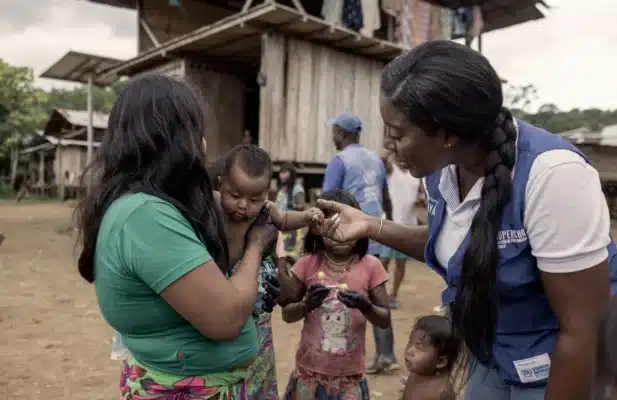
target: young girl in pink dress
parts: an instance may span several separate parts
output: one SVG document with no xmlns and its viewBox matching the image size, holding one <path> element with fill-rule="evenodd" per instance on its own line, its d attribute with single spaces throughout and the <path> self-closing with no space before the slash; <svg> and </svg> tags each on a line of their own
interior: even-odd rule
<svg viewBox="0 0 617 400">
<path fill-rule="evenodd" d="M 288 324 L 304 319 L 304 324 L 296 359 L 296 366 L 290 377 L 284 400 L 365 400 L 369 398 L 364 359 L 366 326 L 368 321 L 384 329 L 390 325 L 390 313 L 388 307 L 388 297 L 385 287 L 388 276 L 383 266 L 377 258 L 368 254 L 368 239 L 343 243 L 337 243 L 309 232 L 305 240 L 305 255 L 299 259 L 292 269 L 292 278 L 299 291 L 304 294 L 304 300 L 286 306 L 283 310 L 283 318 Z M 335 201 L 359 208 L 357 201 L 348 193 L 341 190 L 324 193 L 323 199 Z"/>
</svg>

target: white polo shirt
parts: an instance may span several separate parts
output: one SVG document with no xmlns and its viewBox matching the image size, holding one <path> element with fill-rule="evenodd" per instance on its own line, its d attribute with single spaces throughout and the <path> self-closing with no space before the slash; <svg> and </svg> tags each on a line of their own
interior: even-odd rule
<svg viewBox="0 0 617 400">
<path fill-rule="evenodd" d="M 537 259 L 538 268 L 543 271 L 554 273 L 565 273 L 583 270 L 594 266 L 608 258 L 607 246 L 610 242 L 610 219 L 608 207 L 602 190 L 598 172 L 579 155 L 569 150 L 558 149 L 544 152 L 537 157 L 532 165 L 526 189 L 525 200 L 524 225 L 533 254 Z M 439 185 L 439 189 L 446 203 L 444 221 L 436 243 L 435 251 L 438 262 L 445 267 L 464 239 L 471 226 L 472 221 L 480 205 L 481 189 L 484 178 L 478 180 L 461 203 L 459 199 L 456 166 L 451 165 L 443 169 Z"/>
<path fill-rule="evenodd" d="M 420 188 L 420 179 L 414 177 L 407 171 L 403 171 L 395 164 L 393 164 L 391 173 L 387 178 L 392 207 L 392 218 L 394 222 L 407 225 L 417 225 L 417 215 L 415 210 L 415 206 Z"/>
</svg>

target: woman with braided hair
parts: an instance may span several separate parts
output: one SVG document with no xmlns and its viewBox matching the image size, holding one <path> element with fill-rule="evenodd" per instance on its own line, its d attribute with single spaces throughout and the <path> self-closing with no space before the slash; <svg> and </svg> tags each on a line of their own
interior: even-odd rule
<svg viewBox="0 0 617 400">
<path fill-rule="evenodd" d="M 320 228 L 329 238 L 344 242 L 365 236 L 425 262 L 446 280 L 447 286 L 442 295 L 443 305 L 448 307 L 455 333 L 465 344 L 471 354 L 465 396 L 471 400 L 589 400 L 595 353 L 596 330 L 601 312 L 608 302 L 617 270 L 617 249 L 609 234 L 610 221 L 598 174 L 581 152 L 565 140 L 517 119 L 504 106 L 500 79 L 485 57 L 465 46 L 449 41 L 432 41 L 419 46 L 388 64 L 381 75 L 381 111 L 387 130 L 390 145 L 401 165 L 415 177 L 424 178 L 428 201 L 428 227 L 410 227 L 366 216 L 357 210 L 334 202 L 322 201 L 317 204 L 332 216 Z"/>
</svg>

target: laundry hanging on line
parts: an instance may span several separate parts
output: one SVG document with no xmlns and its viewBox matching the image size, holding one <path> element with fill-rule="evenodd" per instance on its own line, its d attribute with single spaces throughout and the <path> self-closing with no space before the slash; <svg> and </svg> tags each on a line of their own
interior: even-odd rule
<svg viewBox="0 0 617 400">
<path fill-rule="evenodd" d="M 342 15 L 342 21 L 344 26 L 348 28 L 353 30 L 358 31 L 364 27 L 364 24 L 362 8 L 362 4 L 361 0 L 344 0 L 343 4 Z"/>
</svg>

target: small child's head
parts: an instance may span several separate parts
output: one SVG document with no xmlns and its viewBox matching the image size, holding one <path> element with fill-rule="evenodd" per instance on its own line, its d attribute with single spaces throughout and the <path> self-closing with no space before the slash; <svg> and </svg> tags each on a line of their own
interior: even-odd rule
<svg viewBox="0 0 617 400">
<path fill-rule="evenodd" d="M 282 184 L 292 186 L 296 183 L 297 172 L 295 166 L 291 163 L 286 163 L 281 166 L 279 173 L 279 179 Z"/>
<path fill-rule="evenodd" d="M 355 254 L 362 258 L 368 253 L 369 241 L 367 237 L 356 241 L 351 241 L 343 243 L 335 242 L 330 239 L 314 234 L 310 229 L 305 238 L 304 251 L 307 253 L 311 253 L 315 254 L 325 251 L 334 255 L 341 256 Z M 360 209 L 359 205 L 354 196 L 347 192 L 342 190 L 332 190 L 322 194 L 319 198 L 325 200 L 338 202 L 355 208 Z M 326 213 L 325 217 L 328 218 L 331 216 Z"/>
<path fill-rule="evenodd" d="M 452 333 L 452 327 L 448 318 L 444 316 L 434 315 L 430 315 L 419 318 L 411 332 L 405 352 L 405 363 L 409 371 L 421 375 L 435 375 L 443 373 L 449 373 L 458 357 L 460 349 L 460 341 L 456 340 Z"/>
<path fill-rule="evenodd" d="M 596 366 L 596 381 L 594 397 L 595 400 L 617 400 L 617 295 L 611 299 L 610 305 L 603 318 L 600 325 L 598 334 Z"/>
<path fill-rule="evenodd" d="M 221 196 L 221 204 L 226 214 L 231 218 L 238 221 L 251 220 L 257 217 L 266 200 L 273 171 L 272 161 L 268 153 L 255 145 L 242 144 L 234 147 L 225 157 L 225 162 L 219 177 L 219 189 Z"/>
</svg>

